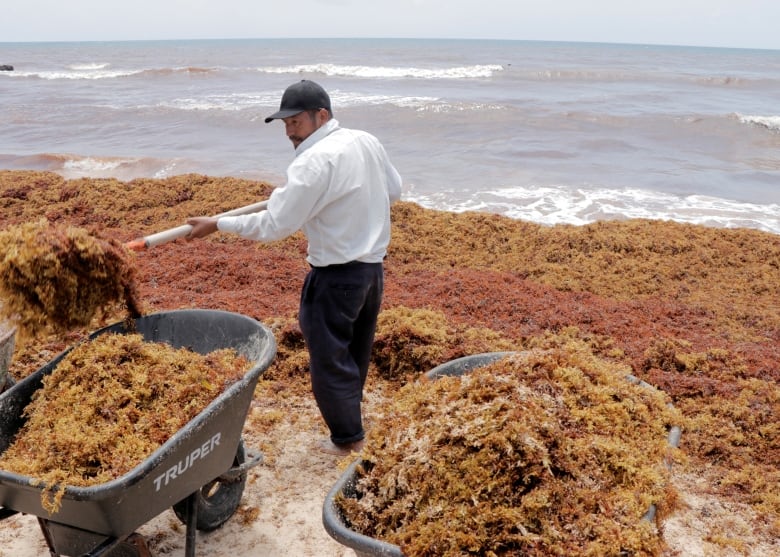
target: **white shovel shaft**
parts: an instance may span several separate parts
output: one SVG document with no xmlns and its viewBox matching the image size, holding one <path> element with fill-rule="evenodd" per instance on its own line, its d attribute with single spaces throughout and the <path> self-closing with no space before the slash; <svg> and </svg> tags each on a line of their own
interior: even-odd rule
<svg viewBox="0 0 780 557">
<path fill-rule="evenodd" d="M 192 230 L 192 225 L 186 224 L 170 229 L 152 234 L 143 238 L 144 244 L 146 248 L 157 246 L 176 239 L 184 237 Z M 267 209 L 267 199 L 260 202 L 228 211 L 214 216 L 216 217 L 231 216 L 235 216 L 253 213 Z"/>
</svg>

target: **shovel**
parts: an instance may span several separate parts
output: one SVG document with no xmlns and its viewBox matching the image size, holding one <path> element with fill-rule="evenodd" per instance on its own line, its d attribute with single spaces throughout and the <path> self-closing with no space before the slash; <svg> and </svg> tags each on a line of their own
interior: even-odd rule
<svg viewBox="0 0 780 557">
<path fill-rule="evenodd" d="M 137 251 L 141 251 L 180 238 L 187 236 L 192 229 L 192 225 L 185 224 L 180 226 L 146 236 L 126 243 L 125 247 L 130 250 Z M 260 202 L 215 215 L 215 218 L 227 216 L 236 216 L 258 212 L 266 209 L 268 201 L 266 200 Z"/>
</svg>

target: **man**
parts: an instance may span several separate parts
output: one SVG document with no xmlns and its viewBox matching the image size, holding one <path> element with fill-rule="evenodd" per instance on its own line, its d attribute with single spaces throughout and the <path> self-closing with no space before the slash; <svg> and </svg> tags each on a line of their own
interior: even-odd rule
<svg viewBox="0 0 780 557">
<path fill-rule="evenodd" d="M 366 132 L 341 128 L 333 117 L 329 96 L 321 86 L 309 80 L 303 80 L 288 87 L 282 97 L 279 111 L 265 119 L 266 123 L 279 119 L 284 122 L 287 136 L 295 147 L 295 158 L 288 168 L 286 185 L 272 192 L 265 211 L 248 215 L 231 217 L 195 217 L 187 221 L 193 228 L 188 238 L 201 238 L 218 230 L 261 241 L 278 240 L 302 229 L 308 240 L 307 260 L 311 267 L 302 288 L 299 312 L 299 323 L 309 352 L 311 385 L 319 409 L 330 431 L 330 439 L 322 442 L 319 449 L 330 454 L 347 455 L 362 448 L 365 434 L 362 424 L 361 403 L 383 290 L 383 263 L 390 237 L 390 204 L 401 197 L 401 178 L 378 140 Z"/>
</svg>

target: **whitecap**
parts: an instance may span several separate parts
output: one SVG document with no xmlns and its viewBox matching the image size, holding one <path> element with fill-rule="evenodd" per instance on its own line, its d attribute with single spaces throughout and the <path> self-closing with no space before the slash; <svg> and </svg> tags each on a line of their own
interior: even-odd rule
<svg viewBox="0 0 780 557">
<path fill-rule="evenodd" d="M 278 94 L 265 94 L 233 93 L 231 94 L 219 94 L 207 95 L 199 98 L 195 97 L 178 98 L 158 104 L 158 106 L 165 108 L 171 108 L 179 110 L 192 111 L 207 111 L 212 110 L 237 111 L 249 108 L 262 107 L 269 107 L 278 102 Z"/>
<path fill-rule="evenodd" d="M 313 73 L 331 76 L 368 78 L 392 78 L 397 79 L 404 78 L 427 79 L 463 79 L 491 77 L 495 73 L 505 69 L 500 65 L 474 65 L 437 68 L 375 66 L 324 64 L 280 66 L 258 68 L 259 72 L 281 74 L 292 73 L 296 74 L 307 73 Z"/>
<path fill-rule="evenodd" d="M 95 69 L 91 70 L 75 70 L 69 71 L 59 70 L 55 70 L 32 72 L 18 72 L 17 77 L 35 77 L 47 80 L 88 80 L 109 79 L 129 76 L 141 73 L 141 70 L 116 70 Z"/>
<path fill-rule="evenodd" d="M 77 71 L 91 71 L 104 69 L 110 65 L 109 63 L 78 63 L 76 64 L 72 64 L 68 66 L 69 69 Z"/>
<path fill-rule="evenodd" d="M 127 160 L 112 158 L 101 158 L 86 157 L 82 158 L 75 158 L 64 161 L 63 168 L 67 172 L 72 172 L 87 175 L 94 175 L 94 173 L 102 173 L 108 171 L 114 170 L 127 161 Z"/>
<path fill-rule="evenodd" d="M 769 116 L 747 115 L 738 115 L 739 120 L 741 123 L 760 126 L 776 132 L 780 132 L 780 116 Z"/>
</svg>

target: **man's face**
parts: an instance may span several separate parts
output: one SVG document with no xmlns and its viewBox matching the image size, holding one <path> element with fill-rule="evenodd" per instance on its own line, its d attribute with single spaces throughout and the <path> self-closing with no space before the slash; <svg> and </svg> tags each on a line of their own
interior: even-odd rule
<svg viewBox="0 0 780 557">
<path fill-rule="evenodd" d="M 328 118 L 328 111 L 324 109 L 314 111 L 304 111 L 293 116 L 282 119 L 285 125 L 287 136 L 296 148 L 307 138 L 324 124 Z"/>
</svg>

